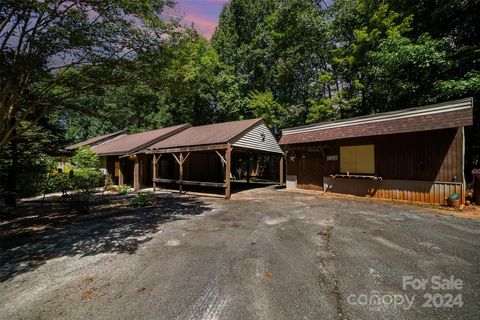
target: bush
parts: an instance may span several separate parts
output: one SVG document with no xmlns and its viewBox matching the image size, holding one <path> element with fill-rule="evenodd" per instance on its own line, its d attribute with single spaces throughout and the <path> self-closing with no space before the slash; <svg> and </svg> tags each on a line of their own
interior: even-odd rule
<svg viewBox="0 0 480 320">
<path fill-rule="evenodd" d="M 88 147 L 81 147 L 77 149 L 71 159 L 72 163 L 78 168 L 98 168 L 100 161 L 99 157 L 92 151 L 91 147 L 86 146 Z"/>
<path fill-rule="evenodd" d="M 104 176 L 101 171 L 92 169 L 80 169 L 74 171 L 73 177 L 71 178 L 72 182 L 73 189 L 79 191 L 87 193 L 91 193 L 95 188 L 104 186 L 105 181 Z"/>
<path fill-rule="evenodd" d="M 55 171 L 55 172 L 50 173 L 48 177 L 46 178 L 48 183 L 47 188 L 47 193 L 54 192 L 61 192 L 65 195 L 68 191 L 73 190 L 73 184 L 72 180 L 69 176 L 69 173 Z"/>
<path fill-rule="evenodd" d="M 131 205 L 133 207 L 144 207 L 149 205 L 152 203 L 152 199 L 150 195 L 146 193 L 139 193 L 133 200 L 132 198 Z"/>
<path fill-rule="evenodd" d="M 90 194 L 85 192 L 77 192 L 72 195 L 71 200 L 72 209 L 78 212 L 84 213 L 88 213 L 90 210 Z"/>
<path fill-rule="evenodd" d="M 61 192 L 65 194 L 69 191 L 80 191 L 90 193 L 92 192 L 94 188 L 101 187 L 105 184 L 104 176 L 101 171 L 94 169 L 78 169 L 73 171 L 73 175 L 70 174 L 70 172 L 52 172 L 47 179 L 48 183 L 47 188 L 47 192 Z"/>
</svg>

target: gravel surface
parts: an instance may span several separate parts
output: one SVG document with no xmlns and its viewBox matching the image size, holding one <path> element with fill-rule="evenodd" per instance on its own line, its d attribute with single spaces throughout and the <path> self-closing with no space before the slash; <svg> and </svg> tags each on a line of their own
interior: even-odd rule
<svg viewBox="0 0 480 320">
<path fill-rule="evenodd" d="M 161 194 L 161 209 L 131 209 L 109 216 L 51 225 L 17 242 L 2 241 L 0 259 L 0 319 L 169 319 L 209 320 L 220 319 L 474 319 L 480 315 L 480 220 L 454 217 L 420 207 L 368 200 L 325 196 L 321 194 L 288 191 L 267 187 L 234 194 L 232 200 Z M 461 288 L 433 290 L 431 278 L 446 279 L 454 278 L 462 282 Z M 402 287 L 403 276 L 428 280 L 425 290 Z M 444 303 L 431 307 L 423 306 L 429 294 L 438 294 Z M 461 306 L 445 307 L 448 293 L 461 296 Z M 390 300 L 406 297 L 413 300 L 410 307 L 404 302 Z M 362 303 L 365 296 L 369 303 Z"/>
</svg>

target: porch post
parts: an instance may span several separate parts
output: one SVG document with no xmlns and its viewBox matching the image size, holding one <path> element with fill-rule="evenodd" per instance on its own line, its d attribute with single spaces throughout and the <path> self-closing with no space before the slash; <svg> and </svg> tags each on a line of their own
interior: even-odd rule
<svg viewBox="0 0 480 320">
<path fill-rule="evenodd" d="M 156 153 L 155 155 L 154 153 L 152 162 L 153 168 L 152 167 L 153 173 L 153 177 L 152 181 L 153 185 L 153 190 L 155 193 L 156 189 L 156 184 L 155 180 L 157 177 L 156 157 Z"/>
<path fill-rule="evenodd" d="M 247 184 L 251 183 L 250 182 L 250 153 L 248 153 L 247 160 L 247 178 L 246 176 Z"/>
<path fill-rule="evenodd" d="M 179 160 L 179 181 L 180 179 L 179 188 L 179 193 L 182 194 L 183 175 L 183 153 L 180 153 Z"/>
<path fill-rule="evenodd" d="M 285 156 L 281 155 L 279 163 L 279 184 L 281 187 L 284 183 L 284 157 Z"/>
<path fill-rule="evenodd" d="M 225 171 L 225 185 L 226 183 L 225 192 L 225 199 L 230 199 L 231 195 L 230 175 L 231 167 L 231 146 L 228 142 L 225 157 L 226 162 Z"/>
<path fill-rule="evenodd" d="M 119 159 L 119 174 L 118 178 L 119 182 L 119 185 L 124 185 L 124 171 L 123 173 L 124 167 L 123 169 L 124 165 L 124 164 L 122 159 Z"/>
<path fill-rule="evenodd" d="M 140 189 L 139 176 L 139 162 L 138 155 L 136 155 L 134 159 L 134 191 L 138 191 Z"/>
</svg>

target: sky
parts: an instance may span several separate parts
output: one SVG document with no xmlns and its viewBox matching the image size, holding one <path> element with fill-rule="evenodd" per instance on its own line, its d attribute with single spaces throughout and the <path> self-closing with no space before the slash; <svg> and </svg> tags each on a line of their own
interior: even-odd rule
<svg viewBox="0 0 480 320">
<path fill-rule="evenodd" d="M 173 15 L 181 18 L 185 23 L 189 25 L 193 23 L 196 27 L 196 29 L 208 39 L 210 39 L 218 23 L 218 19 L 224 4 L 230 0 L 177 0 L 177 4 L 173 13 Z"/>
</svg>

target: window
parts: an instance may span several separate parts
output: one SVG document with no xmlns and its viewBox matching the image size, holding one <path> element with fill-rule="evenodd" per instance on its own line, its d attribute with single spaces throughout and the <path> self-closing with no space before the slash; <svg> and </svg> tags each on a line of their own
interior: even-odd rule
<svg viewBox="0 0 480 320">
<path fill-rule="evenodd" d="M 340 171 L 343 173 L 366 174 L 375 174 L 375 166 L 374 145 L 361 145 L 359 146 L 344 146 L 340 147 Z"/>
</svg>

